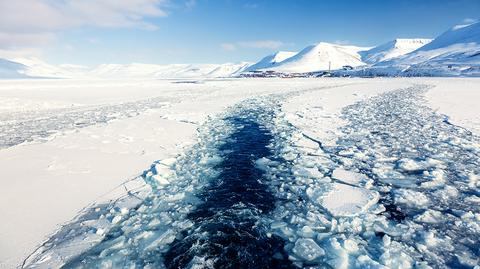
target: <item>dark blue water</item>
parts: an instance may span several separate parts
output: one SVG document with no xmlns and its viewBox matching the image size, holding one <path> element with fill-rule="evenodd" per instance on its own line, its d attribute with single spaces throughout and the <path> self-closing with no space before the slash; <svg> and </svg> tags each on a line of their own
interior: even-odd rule
<svg viewBox="0 0 480 269">
<path fill-rule="evenodd" d="M 284 250 L 284 241 L 272 234 L 269 238 L 266 234 L 266 227 L 261 222 L 262 217 L 274 209 L 276 200 L 268 187 L 264 172 L 255 166 L 255 160 L 273 155 L 268 147 L 273 135 L 253 117 L 251 111 L 247 111 L 244 116 L 229 117 L 224 119 L 236 129 L 218 150 L 223 153 L 223 161 L 215 167 L 221 172 L 218 177 L 210 182 L 198 195 L 203 202 L 187 217 L 196 224 L 191 228 L 183 232 L 183 239 L 174 241 L 169 250 L 164 256 L 165 265 L 169 268 L 184 268 L 195 263 L 194 257 L 211 261 L 214 268 L 288 268 L 292 266 Z"/>
</svg>

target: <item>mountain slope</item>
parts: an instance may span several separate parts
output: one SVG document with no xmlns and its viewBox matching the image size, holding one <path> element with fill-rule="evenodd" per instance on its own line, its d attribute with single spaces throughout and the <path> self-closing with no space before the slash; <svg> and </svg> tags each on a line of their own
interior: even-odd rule
<svg viewBox="0 0 480 269">
<path fill-rule="evenodd" d="M 402 73 L 402 74 L 420 76 L 428 75 L 432 76 L 456 76 L 460 75 L 475 76 L 480 75 L 480 22 L 467 25 L 456 26 L 447 31 L 436 38 L 428 44 L 416 50 L 401 57 L 396 58 L 378 63 L 373 67 L 376 73 L 381 72 L 387 75 Z"/>
<path fill-rule="evenodd" d="M 22 64 L 16 62 L 3 59 L 0 58 L 0 78 L 23 78 L 27 77 L 24 72 L 25 72 L 26 66 Z"/>
<path fill-rule="evenodd" d="M 360 52 L 362 57 L 362 61 L 369 64 L 373 64 L 400 56 L 401 56 L 416 50 L 432 41 L 431 39 L 424 39 L 417 38 L 413 39 L 396 39 L 383 44 L 373 48 L 369 50 Z"/>
<path fill-rule="evenodd" d="M 275 53 L 267 56 L 261 59 L 261 60 L 245 69 L 245 71 L 253 71 L 263 69 L 267 69 L 274 66 L 279 63 L 297 54 L 297 52 L 283 51 L 279 51 Z"/>
<path fill-rule="evenodd" d="M 80 70 L 76 70 L 70 67 L 68 68 L 64 68 L 60 66 L 55 66 L 44 62 L 37 58 L 31 57 L 29 58 L 17 58 L 10 60 L 0 59 L 0 78 L 70 78 L 77 77 L 84 72 L 82 72 Z"/>
</svg>

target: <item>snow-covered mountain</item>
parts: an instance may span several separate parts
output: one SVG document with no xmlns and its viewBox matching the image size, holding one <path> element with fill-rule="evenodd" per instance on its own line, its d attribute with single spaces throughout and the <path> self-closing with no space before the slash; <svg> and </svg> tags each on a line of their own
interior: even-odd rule
<svg viewBox="0 0 480 269">
<path fill-rule="evenodd" d="M 72 68 L 63 68 L 60 66 L 49 64 L 37 58 L 21 58 L 14 60 L 26 66 L 25 74 L 30 77 L 45 78 L 72 78 L 80 76 L 84 72 L 76 70 Z"/>
<path fill-rule="evenodd" d="M 36 58 L 21 58 L 14 61 L 4 59 L 0 59 L 0 78 L 103 78 L 197 78 L 204 77 L 208 78 L 221 77 L 229 77 L 237 74 L 245 70 L 251 63 L 244 62 L 236 64 L 229 63 L 225 64 L 177 64 L 163 65 L 135 63 L 129 64 L 103 64 L 91 69 L 83 66 L 73 65 L 64 65 L 56 66 L 48 64 Z"/>
<path fill-rule="evenodd" d="M 456 76 L 460 75 L 473 76 L 480 76 L 480 21 L 472 24 L 455 26 L 439 36 L 429 43 L 412 52 L 400 57 L 381 62 L 374 65 L 370 70 L 375 75 L 394 75 L 433 76 Z"/>
<path fill-rule="evenodd" d="M 24 74 L 26 67 L 26 66 L 22 64 L 16 62 L 3 59 L 0 58 L 0 78 L 23 78 L 28 77 Z"/>
<path fill-rule="evenodd" d="M 252 65 L 245 69 L 245 71 L 252 71 L 264 69 L 267 69 L 274 66 L 291 57 L 297 54 L 298 52 L 283 51 L 279 51 L 275 53 L 267 56 L 263 58 L 258 62 Z"/>
<path fill-rule="evenodd" d="M 0 59 L 0 78 L 71 78 L 80 76 L 83 72 L 75 68 L 71 65 L 61 66 L 57 66 L 46 63 L 39 59 L 31 57 L 32 58 L 17 58 L 10 60 Z"/>
<path fill-rule="evenodd" d="M 262 70 L 270 70 L 285 73 L 299 73 L 338 69 L 346 65 L 355 67 L 356 66 L 364 65 L 361 59 L 360 51 L 365 50 L 364 48 L 353 46 L 346 46 L 322 42 L 321 42 L 315 45 L 308 46 L 298 53 L 282 61 L 270 66 L 271 67 L 259 69 Z"/>
<path fill-rule="evenodd" d="M 416 50 L 432 41 L 431 39 L 425 39 L 417 38 L 411 39 L 399 38 L 375 47 L 369 50 L 360 52 L 362 57 L 362 61 L 368 64 L 372 64 L 376 63 L 397 57 L 401 56 Z"/>
<path fill-rule="evenodd" d="M 376 63 L 404 55 L 417 49 L 429 43 L 432 39 L 426 39 L 416 38 L 414 39 L 397 39 L 375 47 L 367 49 L 355 46 L 347 46 L 321 42 L 316 45 L 309 46 L 298 53 L 288 52 L 279 52 L 265 57 L 255 64 L 247 68 L 245 71 L 268 70 L 285 73 L 300 73 L 317 71 L 334 70 L 347 66 L 357 67 Z"/>
<path fill-rule="evenodd" d="M 231 63 L 221 64 L 173 64 L 167 65 L 145 64 L 138 63 L 126 64 L 103 64 L 85 74 L 90 77 L 113 78 L 193 78 L 208 77 L 206 78 L 221 77 L 229 77 L 241 72 L 251 64 L 244 62 L 236 64 Z"/>
</svg>

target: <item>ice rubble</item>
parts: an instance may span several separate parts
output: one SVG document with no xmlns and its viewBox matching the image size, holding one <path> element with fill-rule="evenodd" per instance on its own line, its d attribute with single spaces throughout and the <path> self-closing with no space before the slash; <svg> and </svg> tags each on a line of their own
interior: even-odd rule
<svg viewBox="0 0 480 269">
<path fill-rule="evenodd" d="M 121 103 L 96 106 L 81 106 L 74 108 L 56 109 L 48 110 L 41 112 L 20 114 L 20 113 L 9 115 L 10 114 L 2 115 L 2 121 L 0 124 L 0 149 L 9 147 L 26 142 L 39 141 L 51 139 L 54 135 L 62 131 L 72 130 L 97 124 L 106 123 L 115 120 L 136 116 L 150 109 L 157 109 L 167 106 L 173 100 L 162 97 L 156 97 L 147 99 Z"/>
<path fill-rule="evenodd" d="M 466 130 L 457 127 L 421 104 L 425 87 L 418 86 L 384 94 L 344 108 L 343 115 L 348 124 L 342 128 L 343 134 L 334 146 L 326 146 L 307 136 L 290 124 L 278 104 L 289 95 L 259 97 L 254 101 L 244 102 L 225 113 L 241 114 L 250 105 L 269 107 L 275 113 L 267 115 L 255 114 L 256 120 L 273 134 L 270 147 L 273 155 L 255 160 L 256 167 L 264 171 L 266 179 L 262 179 L 275 196 L 276 205 L 272 213 L 258 215 L 256 220 L 267 238 L 281 238 L 289 261 L 293 267 L 374 268 L 438 268 L 463 266 L 474 268 L 479 262 L 478 238 L 480 234 L 480 219 L 478 197 L 479 154 L 478 139 Z M 92 230 L 102 241 L 67 263 L 71 267 L 93 266 L 164 267 L 163 258 L 175 240 L 181 240 L 187 231 L 197 224 L 187 216 L 203 203 L 197 196 L 206 184 L 219 176 L 218 164 L 222 162 L 222 152 L 217 151 L 235 130 L 223 120 L 215 117 L 200 128 L 198 143 L 175 160 L 155 163 L 150 170 L 145 172 L 144 178 L 154 191 L 134 210 L 115 210 L 105 217 L 114 226 L 106 233 L 102 227 Z M 213 267 L 216 261 L 207 255 L 194 254 L 189 265 L 196 268 Z M 33 265 L 49 264 L 47 252 Z M 281 259 L 283 254 L 277 253 L 274 257 Z"/>
<path fill-rule="evenodd" d="M 342 129 L 343 134 L 334 146 L 318 144 L 318 150 L 302 146 L 305 142 L 295 142 L 306 138 L 316 141 L 315 137 L 294 135 L 284 141 L 283 150 L 294 144 L 297 152 L 287 154 L 300 156 L 293 161 L 306 160 L 299 166 L 308 167 L 318 163 L 317 169 L 324 175 L 311 180 L 305 174 L 299 182 L 307 182 L 308 186 L 304 195 L 298 194 L 304 204 L 313 201 L 312 205 L 287 204 L 279 207 L 279 215 L 284 216 L 284 222 L 275 224 L 272 228 L 276 229 L 293 243 L 297 234 L 314 238 L 326 252 L 325 259 L 316 264 L 328 263 L 332 267 L 412 268 L 439 268 L 465 266 L 472 268 L 479 263 L 478 240 L 478 223 L 479 199 L 477 177 L 480 173 L 478 138 L 471 133 L 450 123 L 448 119 L 423 105 L 422 95 L 428 88 L 424 86 L 415 86 L 410 88 L 395 91 L 362 101 L 343 109 L 343 117 L 347 123 Z M 329 208 L 329 195 L 333 197 L 331 201 L 336 201 L 335 184 L 343 184 L 342 189 L 355 188 L 379 193 L 378 202 L 371 200 L 372 205 L 355 213 L 362 216 L 343 216 Z M 342 245 L 343 240 L 355 243 L 354 253 L 347 245 Z M 308 264 L 298 256 L 292 256 L 300 266 Z M 282 189 L 298 191 L 298 187 L 289 186 Z M 304 226 L 315 232 L 303 234 Z M 356 196 L 345 195 L 345 203 Z M 297 227 L 290 226 L 297 221 Z"/>
<path fill-rule="evenodd" d="M 390 247 L 395 246 L 395 257 L 411 257 L 401 259 L 406 266 L 443 268 L 463 265 L 472 267 L 474 263 L 466 264 L 465 260 L 479 261 L 477 223 L 474 219 L 475 214 L 479 209 L 479 203 L 468 202 L 473 197 L 478 197 L 478 187 L 468 185 L 470 175 L 479 175 L 479 155 L 478 138 L 471 133 L 450 123 L 444 116 L 437 114 L 423 104 L 422 94 L 429 88 L 422 85 L 383 94 L 344 108 L 343 117 L 349 122 L 343 129 L 344 136 L 337 141 L 337 147 L 331 150 L 336 161 L 355 171 L 360 171 L 375 181 L 371 189 L 380 191 L 381 198 L 378 205 L 386 219 L 378 218 L 374 224 L 375 233 L 389 235 L 388 243 Z M 392 268 L 402 264 L 391 264 L 392 254 L 391 250 L 379 249 L 383 254 L 379 257 L 382 264 Z M 363 152 L 365 156 L 358 157 L 354 154 L 347 156 L 341 154 L 347 147 L 355 152 Z M 462 221 L 463 216 L 468 216 L 468 221 Z"/>
</svg>

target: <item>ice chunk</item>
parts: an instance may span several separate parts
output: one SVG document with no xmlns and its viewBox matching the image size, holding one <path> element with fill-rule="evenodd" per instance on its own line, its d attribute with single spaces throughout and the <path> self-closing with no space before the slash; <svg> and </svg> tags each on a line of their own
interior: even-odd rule
<svg viewBox="0 0 480 269">
<path fill-rule="evenodd" d="M 157 184 L 160 185 L 168 185 L 170 182 L 164 177 L 159 175 L 155 175 L 151 177 L 155 180 L 156 180 Z"/>
<path fill-rule="evenodd" d="M 144 248 L 147 250 L 153 250 L 153 249 L 162 245 L 168 244 L 172 243 L 175 239 L 176 233 L 172 230 L 167 230 L 160 235 L 156 235 L 159 236 Z"/>
<path fill-rule="evenodd" d="M 422 235 L 423 240 L 425 245 L 430 247 L 434 247 L 440 243 L 441 243 L 441 240 L 440 240 L 436 237 L 434 232 L 432 231 L 426 231 L 421 233 Z"/>
<path fill-rule="evenodd" d="M 337 238 L 331 238 L 330 241 L 330 249 L 328 249 L 329 253 L 329 258 L 327 261 L 329 265 L 333 268 L 344 269 L 348 268 L 349 264 L 349 255 L 345 249 L 343 249 L 340 243 Z"/>
<path fill-rule="evenodd" d="M 310 238 L 314 236 L 314 232 L 310 226 L 306 226 L 302 227 L 301 231 L 299 231 L 299 235 L 303 236 L 304 237 L 308 237 L 306 238 L 310 237 Z"/>
<path fill-rule="evenodd" d="M 127 215 L 129 213 L 129 209 L 124 207 L 120 210 L 121 215 Z"/>
<path fill-rule="evenodd" d="M 343 181 L 344 182 L 352 184 L 358 184 L 365 180 L 366 180 L 366 176 L 362 174 L 350 171 L 345 170 L 341 168 L 338 168 L 334 170 L 332 174 L 332 178 Z"/>
<path fill-rule="evenodd" d="M 432 224 L 441 222 L 443 219 L 442 213 L 438 211 L 430 209 L 428 209 L 420 215 L 416 216 L 415 219 L 417 221 L 426 223 L 430 223 Z"/>
<path fill-rule="evenodd" d="M 391 244 L 380 257 L 380 261 L 388 268 L 412 268 L 413 262 L 412 258 L 402 250 L 402 246 L 398 243 L 396 242 L 392 242 Z"/>
<path fill-rule="evenodd" d="M 316 168 L 296 168 L 294 169 L 293 170 L 293 174 L 296 176 L 315 179 L 318 178 L 323 178 L 324 175 Z"/>
<path fill-rule="evenodd" d="M 310 139 L 307 139 L 302 137 L 302 138 L 295 142 L 296 146 L 306 148 L 315 149 L 319 148 L 319 147 L 318 143 L 315 142 Z"/>
<path fill-rule="evenodd" d="M 407 205 L 408 206 L 419 208 L 424 208 L 429 204 L 429 200 L 427 196 L 421 192 L 419 192 L 407 189 L 399 189 L 394 191 L 395 195 L 395 199 L 396 203 L 403 204 Z"/>
<path fill-rule="evenodd" d="M 118 215 L 114 217 L 111 222 L 113 224 L 115 224 L 121 221 L 122 220 L 122 216 Z"/>
<path fill-rule="evenodd" d="M 164 165 L 160 164 L 156 164 L 155 167 L 155 174 L 161 175 L 166 177 L 170 177 L 173 173 L 173 171 L 168 167 Z"/>
<path fill-rule="evenodd" d="M 402 159 L 397 162 L 397 164 L 398 168 L 404 171 L 409 172 L 416 172 L 420 171 L 425 170 L 432 167 L 443 167 L 442 162 L 434 159 L 429 158 L 423 161 L 419 161 L 411 159 Z"/>
<path fill-rule="evenodd" d="M 359 249 L 358 245 L 356 241 L 352 239 L 346 239 L 343 243 L 344 246 L 343 246 L 345 250 L 347 250 L 349 252 L 355 252 L 359 250 Z"/>
<path fill-rule="evenodd" d="M 411 172 L 423 170 L 424 167 L 421 162 L 418 162 L 414 160 L 410 159 L 401 159 L 403 160 L 399 160 L 397 164 L 399 169 L 409 172 Z"/>
<path fill-rule="evenodd" d="M 337 216 L 354 216 L 364 211 L 379 200 L 379 196 L 378 192 L 356 187 L 351 186 L 343 184 L 334 183 L 332 190 L 327 193 L 323 198 L 322 204 L 332 215 Z"/>
<path fill-rule="evenodd" d="M 358 256 L 355 264 L 356 266 L 356 268 L 370 268 L 372 269 L 377 268 L 386 269 L 389 267 L 384 266 L 377 262 L 373 260 L 369 256 L 365 255 L 361 255 L 359 256 Z"/>
<path fill-rule="evenodd" d="M 428 173 L 432 179 L 431 181 L 423 182 L 421 185 L 421 187 L 426 188 L 436 188 L 444 185 L 445 183 L 446 178 L 445 177 L 445 172 L 441 169 L 436 169 L 438 170 L 434 170 Z"/>
<path fill-rule="evenodd" d="M 313 239 L 307 238 L 309 239 L 301 238 L 297 240 L 293 249 L 293 253 L 305 260 L 310 261 L 314 260 L 324 255 L 325 255 L 325 251 L 319 246 L 317 244 Z"/>
<path fill-rule="evenodd" d="M 256 167 L 264 171 L 268 171 L 269 164 L 272 163 L 270 162 L 272 161 L 267 158 L 263 157 L 255 161 Z"/>
<path fill-rule="evenodd" d="M 469 187 L 474 188 L 480 185 L 479 182 L 480 184 L 479 176 L 473 173 L 470 173 L 468 176 L 469 183 Z"/>
</svg>

